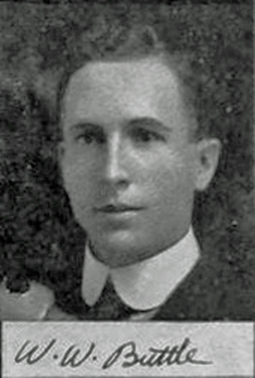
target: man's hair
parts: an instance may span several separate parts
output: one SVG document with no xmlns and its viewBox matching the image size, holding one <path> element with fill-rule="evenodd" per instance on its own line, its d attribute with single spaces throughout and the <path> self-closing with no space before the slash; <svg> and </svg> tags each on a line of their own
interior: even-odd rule
<svg viewBox="0 0 255 378">
<path fill-rule="evenodd" d="M 197 139 L 205 136 L 209 134 L 207 127 L 200 122 L 199 115 L 201 93 L 204 89 L 206 79 L 199 72 L 199 63 L 192 51 L 187 51 L 187 47 L 181 43 L 181 27 L 176 22 L 166 26 L 159 24 L 158 27 L 147 25 L 140 25 L 134 26 L 121 35 L 110 45 L 106 43 L 101 49 L 95 49 L 91 52 L 86 39 L 87 37 L 85 33 L 80 33 L 75 42 L 76 47 L 66 59 L 62 74 L 59 83 L 57 93 L 57 123 L 61 125 L 61 116 L 63 112 L 63 100 L 67 86 L 72 75 L 86 64 L 93 62 L 98 62 L 135 61 L 147 58 L 154 58 L 159 60 L 176 74 L 179 82 L 180 92 L 185 105 L 190 123 L 191 136 Z"/>
</svg>

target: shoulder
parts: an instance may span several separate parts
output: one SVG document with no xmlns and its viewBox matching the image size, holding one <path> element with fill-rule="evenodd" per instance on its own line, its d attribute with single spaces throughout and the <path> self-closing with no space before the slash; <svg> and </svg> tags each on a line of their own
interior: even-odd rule
<svg viewBox="0 0 255 378">
<path fill-rule="evenodd" d="M 240 288 L 235 290 L 226 282 L 222 281 L 222 267 L 209 265 L 208 261 L 202 259 L 195 267 L 192 272 L 188 275 L 157 313 L 153 320 L 172 321 L 239 321 L 243 320 L 250 321 L 254 321 L 255 317 L 255 308 L 253 312 L 249 304 L 249 297 L 251 300 L 251 294 L 246 293 L 246 297 Z"/>
</svg>

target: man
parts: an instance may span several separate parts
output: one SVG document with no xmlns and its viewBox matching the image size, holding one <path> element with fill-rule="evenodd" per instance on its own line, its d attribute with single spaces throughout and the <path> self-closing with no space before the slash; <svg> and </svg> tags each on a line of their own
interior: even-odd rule
<svg viewBox="0 0 255 378">
<path fill-rule="evenodd" d="M 192 82 L 192 73 L 183 56 L 168 51 L 166 45 L 158 42 L 154 32 L 146 28 L 132 36 L 126 45 L 111 53 L 87 63 L 77 63 L 64 79 L 59 96 L 60 121 L 63 139 L 59 147 L 59 159 L 65 187 L 70 199 L 75 218 L 87 233 L 81 293 L 85 304 L 84 317 L 91 319 L 145 319 L 186 318 L 187 314 L 179 306 L 177 301 L 172 309 L 172 316 L 168 312 L 168 303 L 176 294 L 187 277 L 191 280 L 200 263 L 200 252 L 191 224 L 193 205 L 195 192 L 203 190 L 208 186 L 216 170 L 220 151 L 220 143 L 217 139 L 202 135 L 198 125 L 191 86 L 186 85 L 188 81 Z M 122 304 L 122 310 L 110 313 L 114 300 L 107 298 L 104 288 L 110 286 L 116 301 Z"/>
</svg>

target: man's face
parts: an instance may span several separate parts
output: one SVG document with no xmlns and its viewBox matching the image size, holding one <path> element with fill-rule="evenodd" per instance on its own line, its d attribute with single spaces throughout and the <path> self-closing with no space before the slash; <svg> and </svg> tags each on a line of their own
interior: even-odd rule
<svg viewBox="0 0 255 378">
<path fill-rule="evenodd" d="M 187 231 L 190 225 L 195 187 L 197 154 L 196 144 L 189 139 L 189 121 L 179 91 L 179 86 L 175 73 L 155 59 L 149 58 L 144 60 L 129 62 L 96 62 L 83 67 L 73 75 L 69 83 L 64 100 L 63 125 L 63 142 L 61 146 L 61 164 L 64 182 L 76 219 L 86 231 L 95 253 L 99 260 L 113 267 L 134 263 L 158 253 L 176 243 Z"/>
</svg>

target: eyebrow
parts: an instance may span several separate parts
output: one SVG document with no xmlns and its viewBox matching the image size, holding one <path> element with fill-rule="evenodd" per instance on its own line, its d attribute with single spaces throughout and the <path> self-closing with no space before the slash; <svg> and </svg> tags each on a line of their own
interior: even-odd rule
<svg viewBox="0 0 255 378">
<path fill-rule="evenodd" d="M 128 125 L 132 127 L 132 126 L 136 127 L 141 126 L 147 126 L 155 131 L 160 130 L 164 132 L 170 133 L 172 130 L 172 128 L 167 126 L 158 120 L 152 117 L 138 117 L 140 118 L 136 118 L 128 122 Z"/>
<path fill-rule="evenodd" d="M 88 121 L 89 120 L 84 119 L 84 120 L 78 122 L 74 124 L 70 127 L 69 132 L 77 131 L 82 130 L 89 127 L 93 127 L 95 129 L 99 131 L 102 127 L 101 126 Z"/>
</svg>

